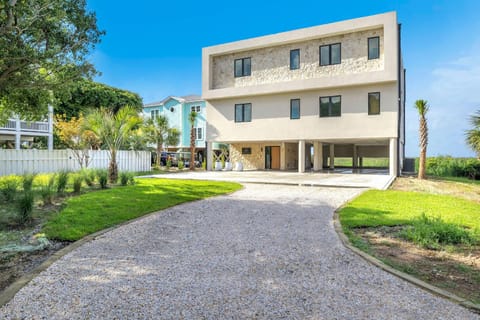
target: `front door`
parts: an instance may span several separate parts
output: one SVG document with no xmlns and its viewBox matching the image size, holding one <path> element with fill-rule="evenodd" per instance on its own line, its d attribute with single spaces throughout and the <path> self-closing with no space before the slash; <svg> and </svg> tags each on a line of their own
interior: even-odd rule
<svg viewBox="0 0 480 320">
<path fill-rule="evenodd" d="M 278 170 L 280 169 L 280 147 L 278 146 L 269 146 L 265 147 L 265 169 L 269 169 Z"/>
</svg>

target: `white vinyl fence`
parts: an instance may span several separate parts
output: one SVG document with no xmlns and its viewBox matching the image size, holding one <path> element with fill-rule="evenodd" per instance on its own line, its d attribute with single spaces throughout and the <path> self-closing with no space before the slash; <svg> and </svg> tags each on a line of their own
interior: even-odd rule
<svg viewBox="0 0 480 320">
<path fill-rule="evenodd" d="M 13 174 L 57 172 L 62 170 L 77 171 L 80 167 L 74 155 L 71 150 L 14 150 L 8 149 L 0 150 L 0 176 Z M 151 171 L 151 153 L 147 151 L 118 151 L 117 156 L 117 163 L 120 171 Z M 88 168 L 101 169 L 99 168 L 107 169 L 110 161 L 108 151 L 104 150 L 90 150 L 89 154 L 91 161 Z"/>
</svg>

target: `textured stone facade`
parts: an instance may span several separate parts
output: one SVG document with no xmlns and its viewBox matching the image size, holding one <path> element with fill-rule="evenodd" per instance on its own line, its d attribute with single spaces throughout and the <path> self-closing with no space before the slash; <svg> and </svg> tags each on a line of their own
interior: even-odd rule
<svg viewBox="0 0 480 320">
<path fill-rule="evenodd" d="M 214 57 L 212 63 L 213 89 L 236 87 L 243 87 L 284 82 L 295 80 L 329 77 L 337 75 L 352 74 L 384 70 L 384 49 L 383 28 L 370 30 L 356 32 L 286 45 L 241 52 Z M 319 46 L 333 44 L 341 42 L 341 64 L 326 66 L 319 66 Z M 234 59 L 251 57 L 251 76 L 234 78 Z M 368 37 L 380 36 L 380 55 L 379 59 L 368 60 Z M 290 70 L 290 53 L 291 49 L 300 49 L 300 68 L 296 70 Z"/>
<path fill-rule="evenodd" d="M 244 170 L 257 170 L 265 168 L 265 163 L 264 144 L 254 143 L 237 143 L 230 145 L 230 160 L 234 166 L 236 162 L 242 162 Z M 242 148 L 251 148 L 251 154 L 242 154 Z"/>
</svg>

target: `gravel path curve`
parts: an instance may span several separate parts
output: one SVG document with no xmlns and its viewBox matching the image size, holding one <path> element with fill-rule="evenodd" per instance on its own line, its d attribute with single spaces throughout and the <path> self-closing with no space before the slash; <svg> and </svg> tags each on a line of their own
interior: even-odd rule
<svg viewBox="0 0 480 320">
<path fill-rule="evenodd" d="M 457 305 L 424 291 L 373 266 L 343 247 L 333 228 L 332 217 L 333 210 L 361 190 L 270 185 L 246 185 L 245 189 L 234 194 L 181 205 L 111 231 L 64 256 L 17 293 L 13 300 L 0 310 L 0 319 L 249 319 L 253 318 L 284 319 L 480 319 L 476 315 Z"/>
</svg>

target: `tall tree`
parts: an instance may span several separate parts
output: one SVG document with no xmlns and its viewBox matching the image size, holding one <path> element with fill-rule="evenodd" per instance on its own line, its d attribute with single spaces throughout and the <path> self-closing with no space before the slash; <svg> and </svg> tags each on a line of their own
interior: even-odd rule
<svg viewBox="0 0 480 320">
<path fill-rule="evenodd" d="M 191 111 L 190 116 L 189 114 L 190 132 L 190 155 L 191 153 L 190 160 L 190 164 L 189 169 L 191 170 L 195 170 L 195 149 L 196 145 L 195 144 L 196 136 L 195 125 L 198 114 L 194 111 Z"/>
<path fill-rule="evenodd" d="M 76 82 L 65 88 L 55 91 L 55 112 L 58 114 L 65 114 L 67 118 L 76 117 L 81 113 L 87 114 L 92 109 L 98 109 L 103 107 L 107 107 L 115 113 L 124 106 L 128 105 L 140 111 L 143 105 L 142 98 L 136 93 L 113 87 L 100 83 L 85 79 Z"/>
<path fill-rule="evenodd" d="M 83 77 L 91 77 L 96 72 L 92 64 L 87 61 L 87 56 L 99 41 L 104 32 L 97 29 L 95 13 L 87 11 L 85 0 L 3 0 L 0 4 L 0 114 L 6 117 L 15 112 L 25 117 L 31 117 L 45 114 L 47 110 L 47 105 L 52 99 L 52 91 L 69 84 Z"/>
<path fill-rule="evenodd" d="M 470 117 L 470 122 L 473 127 L 472 129 L 466 131 L 466 142 L 477 155 L 478 158 L 480 158 L 480 110 L 478 110 L 475 114 Z"/>
<path fill-rule="evenodd" d="M 155 144 L 156 148 L 156 155 L 157 153 L 156 162 L 157 166 L 161 166 L 161 154 L 164 144 L 171 145 L 169 146 L 178 145 L 181 133 L 178 129 L 170 127 L 168 122 L 168 118 L 163 115 L 158 115 L 157 117 L 148 119 L 144 129 L 148 142 Z"/>
<path fill-rule="evenodd" d="M 414 106 L 418 112 L 419 116 L 419 143 L 420 151 L 419 166 L 418 179 L 426 179 L 426 159 L 428 140 L 428 131 L 426 115 L 429 109 L 429 106 L 426 100 L 419 99 L 415 102 Z"/>
<path fill-rule="evenodd" d="M 102 109 L 96 110 L 86 116 L 84 125 L 84 129 L 91 130 L 103 144 L 108 148 L 110 157 L 109 172 L 109 178 L 110 182 L 115 183 L 118 178 L 118 166 L 116 160 L 117 153 L 121 146 L 123 146 L 133 130 L 137 129 L 142 122 L 135 109 L 129 106 L 122 107 L 115 115 L 111 110 Z"/>
</svg>

